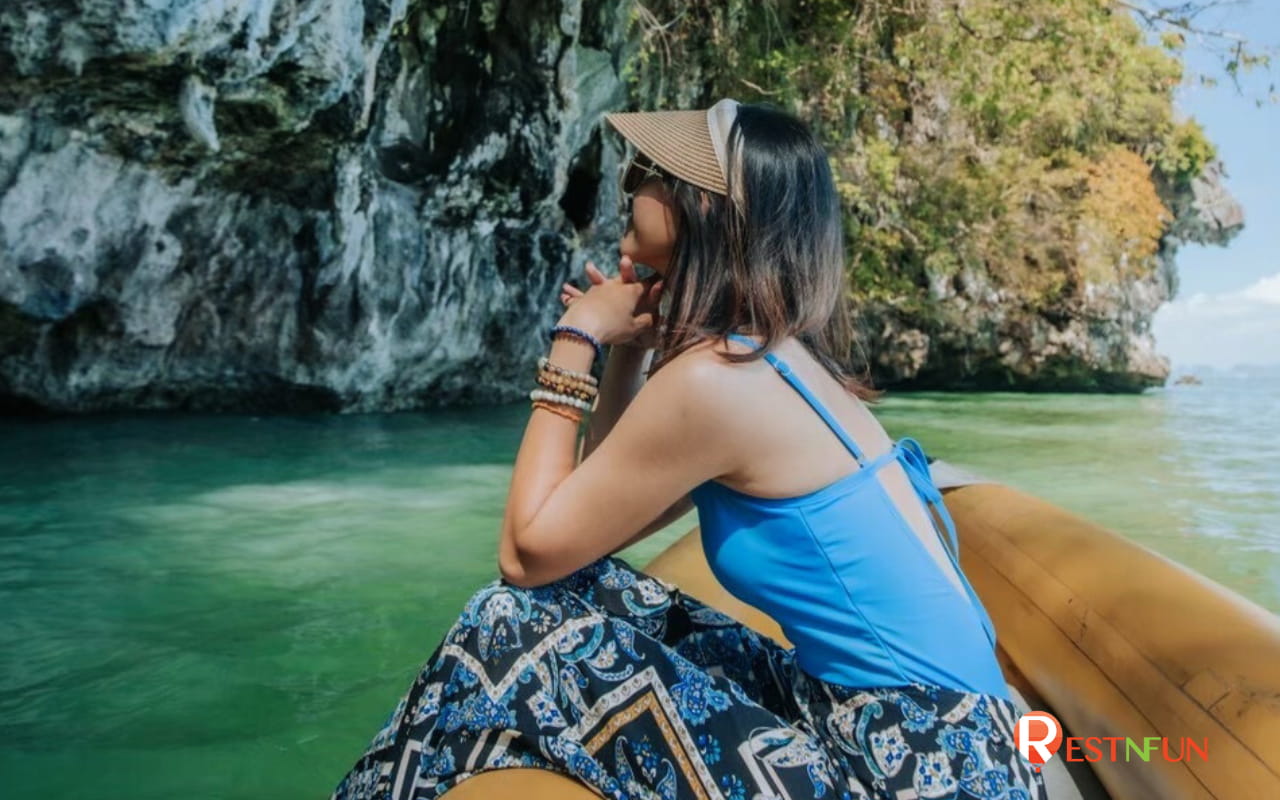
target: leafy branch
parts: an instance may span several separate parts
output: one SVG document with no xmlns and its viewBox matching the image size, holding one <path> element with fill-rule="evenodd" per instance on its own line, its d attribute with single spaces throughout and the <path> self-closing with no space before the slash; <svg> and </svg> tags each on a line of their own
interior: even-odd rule
<svg viewBox="0 0 1280 800">
<path fill-rule="evenodd" d="M 1167 49 L 1176 50 L 1184 47 L 1188 36 L 1194 37 L 1223 60 L 1223 67 L 1238 92 L 1244 93 L 1239 79 L 1241 72 L 1257 68 L 1270 69 L 1276 46 L 1266 47 L 1258 46 L 1242 34 L 1200 21 L 1209 10 L 1246 5 L 1242 0 L 1203 0 L 1164 4 L 1145 3 L 1140 0 L 1110 0 L 1118 7 L 1130 12 L 1150 31 L 1162 33 L 1162 42 Z M 1201 76 L 1201 83 L 1212 85 L 1215 81 L 1208 76 Z M 1269 89 L 1270 99 L 1276 102 L 1275 87 L 1273 83 Z"/>
</svg>

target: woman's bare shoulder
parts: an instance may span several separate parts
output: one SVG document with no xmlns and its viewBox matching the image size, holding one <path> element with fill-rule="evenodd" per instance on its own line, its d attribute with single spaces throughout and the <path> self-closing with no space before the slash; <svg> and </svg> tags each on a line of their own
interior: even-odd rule
<svg viewBox="0 0 1280 800">
<path fill-rule="evenodd" d="M 687 347 L 659 369 L 648 381 L 652 391 L 683 407 L 701 419 L 726 421 L 736 415 L 729 412 L 741 403 L 743 392 L 748 386 L 745 370 L 721 357 L 724 352 L 748 352 L 746 347 L 709 339 Z"/>
<path fill-rule="evenodd" d="M 722 379 L 726 377 L 726 371 L 736 366 L 722 357 L 726 353 L 744 353 L 748 351 L 745 346 L 712 338 L 708 338 L 687 347 L 675 356 L 659 370 L 659 373 L 670 369 L 672 375 L 679 375 L 684 378 L 692 378 L 709 373 L 718 376 Z"/>
</svg>

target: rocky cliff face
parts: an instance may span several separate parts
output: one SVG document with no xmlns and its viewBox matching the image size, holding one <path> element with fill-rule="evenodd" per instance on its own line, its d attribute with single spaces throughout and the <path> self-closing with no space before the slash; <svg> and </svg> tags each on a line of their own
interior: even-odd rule
<svg viewBox="0 0 1280 800">
<path fill-rule="evenodd" d="M 410 9 L 404 0 L 205 2 L 171 6 L 132 0 L 80 0 L 55 6 L 30 0 L 0 9 L 0 72 L 9 76 L 0 87 L 0 400 L 7 410 L 120 408 L 393 410 L 453 403 L 511 401 L 527 391 L 534 362 L 557 315 L 558 285 L 582 270 L 584 230 L 607 244 L 615 219 L 611 181 L 600 181 L 618 158 L 601 140 L 600 113 L 626 104 L 618 69 L 625 52 L 626 7 L 616 3 L 420 4 Z"/>
<path fill-rule="evenodd" d="M 255 0 L 168 5 L 129 0 L 16 1 L 0 13 L 0 188 L 0 412 L 142 409 L 245 410 L 389 410 L 517 400 L 527 392 L 533 361 L 546 347 L 545 329 L 558 315 L 558 287 L 590 258 L 610 264 L 620 229 L 615 195 L 616 139 L 599 124 L 601 112 L 629 105 L 623 67 L 634 52 L 625 0 L 422 4 L 399 0 Z M 999 327 L 991 319 L 1017 316 L 1017 300 L 985 290 L 980 282 L 952 281 L 933 292 L 947 322 L 928 331 L 887 307 L 865 308 L 869 352 L 884 381 L 951 386 L 988 374 L 1066 388 L 1132 388 L 1163 374 L 1145 325 L 1172 287 L 1172 247 L 1159 278 L 1102 294 L 1056 320 L 1034 315 Z M 1188 211 L 1184 237 L 1211 238 L 1234 226 L 1229 202 L 1217 211 Z M 702 100 L 690 83 L 690 106 Z"/>
<path fill-rule="evenodd" d="M 1050 308 L 1028 302 L 1010 289 L 993 286 L 987 275 L 970 269 L 953 279 L 932 282 L 923 315 L 914 301 L 908 310 L 892 302 L 861 302 L 858 315 L 871 371 L 879 386 L 933 389 L 1130 392 L 1164 384 L 1170 374 L 1169 360 L 1160 354 L 1149 327 L 1156 310 L 1173 296 L 1177 289 L 1176 252 L 1180 243 L 1226 244 L 1243 226 L 1243 209 L 1223 188 L 1221 163 L 1215 163 L 1187 187 L 1157 186 L 1162 200 L 1175 217 L 1162 239 L 1154 273 L 1117 282 L 1087 283 Z"/>
</svg>

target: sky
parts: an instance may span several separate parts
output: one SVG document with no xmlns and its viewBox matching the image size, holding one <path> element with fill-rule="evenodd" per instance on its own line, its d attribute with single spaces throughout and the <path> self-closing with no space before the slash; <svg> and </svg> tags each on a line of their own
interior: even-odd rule
<svg viewBox="0 0 1280 800">
<path fill-rule="evenodd" d="M 1225 165 L 1227 189 L 1244 207 L 1245 227 L 1226 247 L 1185 244 L 1176 255 L 1180 286 L 1174 300 L 1159 310 L 1152 324 L 1158 351 L 1171 359 L 1175 372 L 1200 364 L 1224 368 L 1252 364 L 1280 364 L 1280 102 L 1269 100 L 1272 83 L 1280 90 L 1280 0 L 1243 0 L 1212 9 L 1196 21 L 1203 27 L 1234 32 L 1273 57 L 1273 66 L 1243 74 L 1239 91 L 1224 73 L 1222 56 L 1215 54 L 1206 43 L 1190 40 L 1185 55 L 1188 77 L 1199 71 L 1219 78 L 1215 88 L 1185 80 L 1177 96 L 1177 108 L 1201 122 Z"/>
</svg>

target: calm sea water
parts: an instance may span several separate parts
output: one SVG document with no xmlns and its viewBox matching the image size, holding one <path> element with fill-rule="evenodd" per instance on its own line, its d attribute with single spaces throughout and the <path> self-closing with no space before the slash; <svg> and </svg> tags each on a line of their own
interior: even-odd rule
<svg viewBox="0 0 1280 800">
<path fill-rule="evenodd" d="M 529 412 L 521 405 L 458 412 L 330 417 L 113 416 L 43 422 L 0 422 L 0 680 L 0 783 L 6 796 L 125 798 L 314 798 L 326 795 L 367 743 L 475 587 L 495 577 L 496 537 L 512 461 Z M 918 437 L 931 454 L 1031 492 L 1086 515 L 1225 584 L 1274 612 L 1280 605 L 1280 380 L 1255 376 L 1210 376 L 1205 384 L 1127 396 L 920 394 L 894 396 L 877 411 L 892 434 Z M 639 566 L 695 523 L 692 514 L 623 554 Z"/>
</svg>

